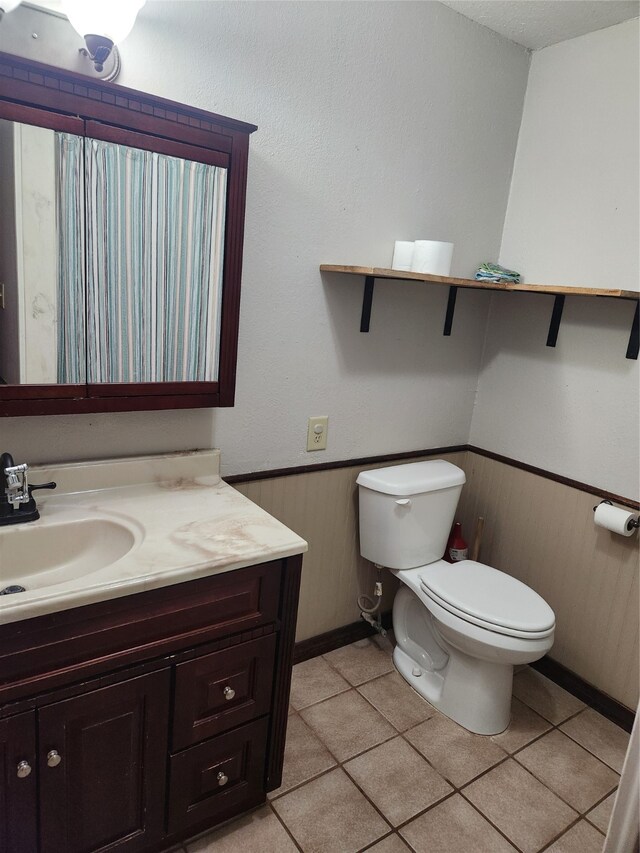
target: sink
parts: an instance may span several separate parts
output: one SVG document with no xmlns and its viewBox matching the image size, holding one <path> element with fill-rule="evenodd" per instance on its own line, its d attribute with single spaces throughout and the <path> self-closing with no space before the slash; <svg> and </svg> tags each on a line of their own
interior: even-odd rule
<svg viewBox="0 0 640 853">
<path fill-rule="evenodd" d="M 68 509 L 57 512 L 53 509 L 50 516 L 27 524 L 0 528 L 0 590 L 10 586 L 21 586 L 27 591 L 62 584 L 91 574 L 113 564 L 130 552 L 139 539 L 135 528 L 122 520 L 100 514 L 92 515 Z"/>
</svg>

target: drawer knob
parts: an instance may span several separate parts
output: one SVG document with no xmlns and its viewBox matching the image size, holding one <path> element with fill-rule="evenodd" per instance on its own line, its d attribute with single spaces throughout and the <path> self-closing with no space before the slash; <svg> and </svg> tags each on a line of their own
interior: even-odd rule
<svg viewBox="0 0 640 853">
<path fill-rule="evenodd" d="M 17 774 L 18 778 L 22 779 L 28 777 L 32 771 L 31 767 L 27 760 L 23 760 L 18 763 L 17 768 Z"/>
<path fill-rule="evenodd" d="M 229 686 L 226 686 L 223 691 L 226 700 L 232 700 L 235 696 L 235 690 Z"/>
<path fill-rule="evenodd" d="M 47 757 L 47 765 L 52 768 L 56 767 L 61 763 L 62 759 L 58 751 L 54 749 L 48 752 Z"/>
<path fill-rule="evenodd" d="M 220 787 L 225 786 L 228 782 L 228 777 L 221 771 L 217 773 L 217 777 L 218 784 Z"/>
</svg>

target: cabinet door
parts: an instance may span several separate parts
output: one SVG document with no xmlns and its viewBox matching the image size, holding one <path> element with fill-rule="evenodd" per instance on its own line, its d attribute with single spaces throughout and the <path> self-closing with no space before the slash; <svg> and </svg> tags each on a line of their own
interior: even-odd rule
<svg viewBox="0 0 640 853">
<path fill-rule="evenodd" d="M 94 853 L 105 850 L 139 851 L 162 837 L 166 771 L 170 673 L 167 669 L 83 694 L 39 709 L 40 818 L 40 853 Z"/>
<path fill-rule="evenodd" d="M 36 853 L 37 849 L 36 791 L 37 783 L 35 744 L 35 712 L 28 712 L 0 721 L 0 850 L 4 853 Z"/>
</svg>

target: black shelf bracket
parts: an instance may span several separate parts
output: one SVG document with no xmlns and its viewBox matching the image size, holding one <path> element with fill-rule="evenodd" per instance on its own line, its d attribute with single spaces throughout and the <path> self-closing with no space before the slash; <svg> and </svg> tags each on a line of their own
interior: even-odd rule
<svg viewBox="0 0 640 853">
<path fill-rule="evenodd" d="M 638 358 L 640 345 L 640 302 L 637 301 L 633 321 L 626 354 L 627 359 L 637 360 Z"/>
<path fill-rule="evenodd" d="M 455 309 L 457 293 L 458 288 L 455 286 L 450 286 L 449 290 L 443 335 L 446 336 L 450 336 L 451 334 L 452 327 Z"/>
<path fill-rule="evenodd" d="M 551 347 L 555 347 L 557 342 L 558 334 L 564 306 L 565 299 L 565 295 L 555 295 L 554 304 L 550 323 L 546 346 Z"/>
<path fill-rule="evenodd" d="M 360 332 L 369 332 L 375 277 L 373 276 L 366 276 L 364 285 L 362 309 L 360 328 Z"/>
</svg>

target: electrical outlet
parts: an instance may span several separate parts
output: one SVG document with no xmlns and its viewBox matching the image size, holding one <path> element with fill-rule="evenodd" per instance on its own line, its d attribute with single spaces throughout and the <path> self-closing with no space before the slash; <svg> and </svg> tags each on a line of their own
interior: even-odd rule
<svg viewBox="0 0 640 853">
<path fill-rule="evenodd" d="M 327 446 L 328 416 L 322 416 L 318 417 L 310 417 L 308 421 L 307 446 L 307 451 L 325 450 Z"/>
</svg>

